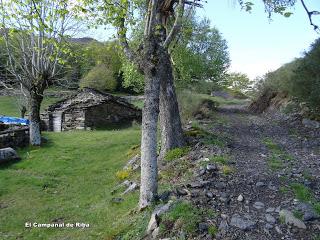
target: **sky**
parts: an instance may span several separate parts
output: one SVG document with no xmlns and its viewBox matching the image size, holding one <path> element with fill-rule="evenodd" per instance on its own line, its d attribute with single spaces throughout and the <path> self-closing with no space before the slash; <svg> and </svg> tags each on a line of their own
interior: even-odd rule
<svg viewBox="0 0 320 240">
<path fill-rule="evenodd" d="M 268 15 L 264 11 L 262 0 L 252 0 L 255 4 L 251 13 L 246 12 L 240 8 L 236 0 L 207 0 L 207 4 L 204 4 L 204 8 L 197 11 L 199 15 L 210 19 L 213 26 L 217 27 L 228 43 L 231 61 L 231 67 L 230 71 L 235 71 L 245 73 L 252 79 L 262 75 L 269 71 L 275 70 L 285 63 L 289 62 L 297 57 L 301 57 L 304 51 L 309 49 L 310 45 L 316 39 L 320 37 L 313 29 L 309 22 L 308 17 L 299 0 L 295 7 L 289 10 L 293 15 L 288 18 L 278 15 L 274 15 L 271 22 L 268 18 Z M 320 11 L 320 0 L 305 0 L 309 10 L 316 10 Z M 314 18 L 315 22 L 320 24 L 320 15 Z"/>
</svg>

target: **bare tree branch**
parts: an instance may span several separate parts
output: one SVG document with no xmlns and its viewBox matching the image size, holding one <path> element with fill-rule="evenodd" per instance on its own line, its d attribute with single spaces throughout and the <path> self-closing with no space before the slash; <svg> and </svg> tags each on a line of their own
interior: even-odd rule
<svg viewBox="0 0 320 240">
<path fill-rule="evenodd" d="M 179 0 L 179 2 L 176 11 L 176 16 L 174 24 L 163 45 L 164 46 L 167 50 L 170 44 L 174 39 L 180 30 L 181 28 L 183 16 L 184 15 L 185 1 L 183 0 Z"/>
<path fill-rule="evenodd" d="M 307 13 L 310 23 L 311 26 L 313 26 L 314 30 L 318 32 L 319 32 L 319 26 L 315 24 L 314 25 L 313 18 L 312 20 L 313 15 L 317 15 L 320 14 L 320 12 L 318 11 L 309 11 L 309 10 L 306 5 L 304 1 L 305 0 L 301 0 L 301 2 L 304 8 Z"/>
</svg>

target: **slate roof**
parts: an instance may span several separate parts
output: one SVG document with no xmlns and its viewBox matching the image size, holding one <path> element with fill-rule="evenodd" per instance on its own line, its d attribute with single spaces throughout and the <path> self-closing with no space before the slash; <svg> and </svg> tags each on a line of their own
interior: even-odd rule
<svg viewBox="0 0 320 240">
<path fill-rule="evenodd" d="M 47 111 L 51 112 L 68 110 L 71 109 L 75 109 L 88 108 L 102 104 L 108 102 L 115 102 L 126 107 L 134 109 L 138 111 L 142 111 L 133 105 L 128 102 L 123 98 L 115 96 L 111 94 L 100 91 L 95 89 L 89 88 L 85 88 L 80 90 L 68 97 L 48 107 Z"/>
</svg>

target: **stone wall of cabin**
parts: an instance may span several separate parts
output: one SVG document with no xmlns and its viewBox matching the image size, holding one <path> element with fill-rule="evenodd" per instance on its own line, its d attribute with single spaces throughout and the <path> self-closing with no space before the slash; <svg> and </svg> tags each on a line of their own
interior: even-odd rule
<svg viewBox="0 0 320 240">
<path fill-rule="evenodd" d="M 29 128 L 27 127 L 17 127 L 19 128 L 5 130 L 0 132 L 0 148 L 12 147 L 13 148 L 18 148 L 27 146 L 29 143 Z"/>
<path fill-rule="evenodd" d="M 62 118 L 62 131 L 75 130 L 84 130 L 86 129 L 85 120 L 85 114 L 83 109 L 71 109 L 73 110 L 69 110 L 63 113 Z"/>
<path fill-rule="evenodd" d="M 90 128 L 101 127 L 107 127 L 111 124 L 120 125 L 124 125 L 132 123 L 132 121 L 136 121 L 141 122 L 141 111 L 113 102 L 110 101 L 104 104 L 99 105 L 87 108 L 85 111 L 85 125 Z"/>
</svg>

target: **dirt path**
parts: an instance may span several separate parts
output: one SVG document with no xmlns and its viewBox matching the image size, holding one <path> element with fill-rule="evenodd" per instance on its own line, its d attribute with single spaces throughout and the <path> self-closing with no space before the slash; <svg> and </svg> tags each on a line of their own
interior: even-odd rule
<svg viewBox="0 0 320 240">
<path fill-rule="evenodd" d="M 320 222 L 315 210 L 317 207 L 320 212 L 320 189 L 319 185 L 320 179 L 320 129 L 305 129 L 297 122 L 282 117 L 253 115 L 247 112 L 243 106 L 229 106 L 220 108 L 216 117 L 210 122 L 199 122 L 210 132 L 228 139 L 226 147 L 229 156 L 224 156 L 224 162 L 225 174 L 207 173 L 198 179 L 213 182 L 205 190 L 208 201 L 200 198 L 193 201 L 198 204 L 204 204 L 209 208 L 213 208 L 218 214 L 215 224 L 219 227 L 217 239 L 244 239 L 248 240 L 281 239 L 303 239 L 307 240 L 320 239 Z M 280 217 L 279 211 L 284 216 Z M 233 169 L 231 174 L 229 169 Z"/>
</svg>

